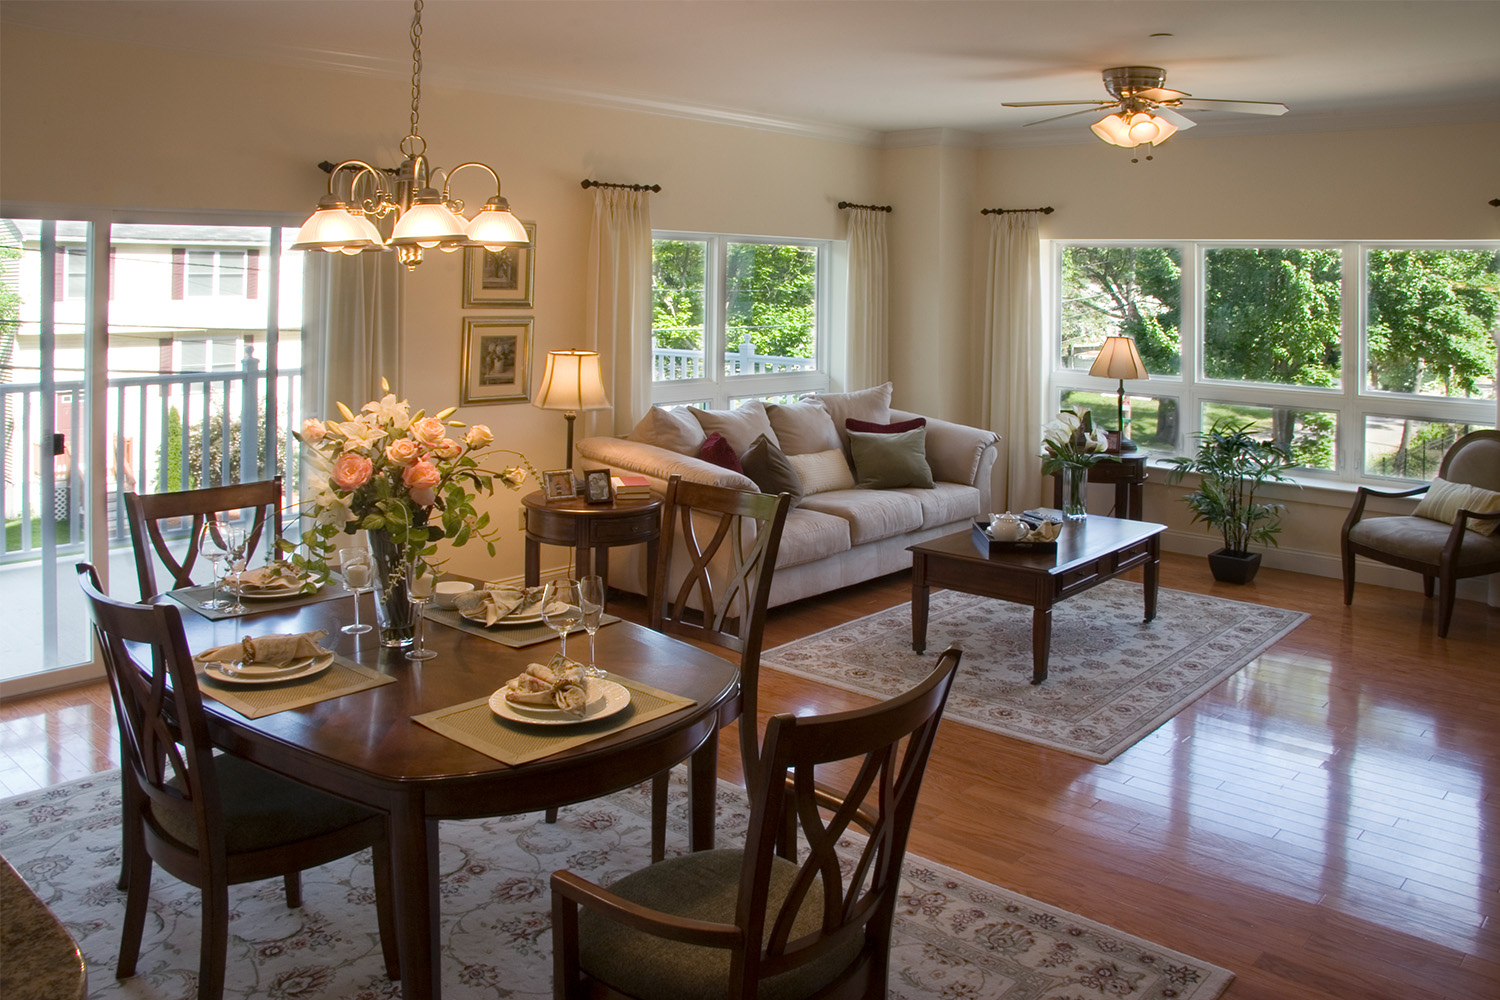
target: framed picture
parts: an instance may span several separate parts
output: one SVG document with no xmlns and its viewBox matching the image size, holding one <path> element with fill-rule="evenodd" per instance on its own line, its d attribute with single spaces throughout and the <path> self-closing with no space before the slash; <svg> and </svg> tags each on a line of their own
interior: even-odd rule
<svg viewBox="0 0 1500 1000">
<path fill-rule="evenodd" d="M 533 303 L 534 258 L 536 234 L 536 223 L 522 222 L 531 243 L 531 247 L 508 247 L 494 253 L 477 246 L 464 249 L 463 307 L 467 308 L 492 306 L 531 307 Z"/>
<path fill-rule="evenodd" d="M 585 471 L 584 494 L 586 501 L 590 504 L 610 504 L 613 498 L 610 469 L 593 469 Z"/>
<path fill-rule="evenodd" d="M 577 495 L 572 470 L 559 470 L 543 472 L 546 501 L 551 501 L 575 498 Z"/>
<path fill-rule="evenodd" d="M 530 372 L 533 318 L 464 318 L 462 342 L 461 404 L 470 405 L 501 402 L 528 401 L 530 397 Z"/>
</svg>

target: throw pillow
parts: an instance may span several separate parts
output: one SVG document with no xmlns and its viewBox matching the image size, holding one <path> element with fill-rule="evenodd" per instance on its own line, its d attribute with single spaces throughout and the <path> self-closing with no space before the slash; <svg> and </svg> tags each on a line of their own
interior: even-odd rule
<svg viewBox="0 0 1500 1000">
<path fill-rule="evenodd" d="M 888 382 L 881 385 L 858 391 L 841 393 L 813 393 L 807 399 L 816 401 L 830 413 L 839 432 L 841 440 L 847 444 L 846 420 L 852 418 L 880 424 L 890 423 L 890 402 L 893 385 Z"/>
<path fill-rule="evenodd" d="M 732 410 L 705 410 L 693 408 L 688 410 L 697 421 L 705 436 L 715 432 L 722 434 L 737 455 L 745 452 L 761 434 L 765 434 L 771 442 L 780 446 L 780 442 L 768 418 L 765 405 L 757 399 L 743 403 Z"/>
<path fill-rule="evenodd" d="M 802 455 L 787 455 L 801 482 L 804 496 L 827 491 L 854 488 L 855 482 L 841 448 L 833 448 L 822 452 Z"/>
<path fill-rule="evenodd" d="M 774 495 L 785 492 L 792 495 L 794 504 L 803 496 L 803 485 L 794 466 L 785 454 L 762 434 L 740 458 L 744 473 L 751 478 L 762 492 Z"/>
<path fill-rule="evenodd" d="M 685 455 L 697 455 L 705 439 L 705 433 L 696 420 L 689 416 L 686 408 L 670 409 L 653 405 L 627 436 L 629 440 L 651 445 Z"/>
<path fill-rule="evenodd" d="M 772 404 L 767 407 L 769 420 L 776 433 L 778 446 L 787 455 L 810 454 L 838 447 L 841 443 L 836 427 L 828 410 L 814 402 L 799 402 L 791 404 Z"/>
<path fill-rule="evenodd" d="M 1452 482 L 1436 477 L 1414 511 L 1413 515 L 1451 524 L 1456 521 L 1458 509 L 1462 508 L 1474 513 L 1492 513 L 1500 510 L 1500 493 L 1467 484 Z M 1472 520 L 1466 523 L 1469 529 L 1491 536 L 1500 522 L 1494 521 L 1476 522 Z"/>
<path fill-rule="evenodd" d="M 715 432 L 708 435 L 700 448 L 698 457 L 703 460 L 735 472 L 744 472 L 742 465 L 734 450 L 722 434 Z"/>
<path fill-rule="evenodd" d="M 917 417 L 908 420 L 882 424 L 851 418 L 845 421 L 846 430 L 852 432 L 877 433 L 900 433 L 919 428 L 925 428 L 927 422 L 925 417 Z"/>
<path fill-rule="evenodd" d="M 925 456 L 925 426 L 898 433 L 866 432 L 850 431 L 850 437 L 858 488 L 866 489 L 889 489 L 905 487 L 934 488 L 934 480 Z"/>
</svg>

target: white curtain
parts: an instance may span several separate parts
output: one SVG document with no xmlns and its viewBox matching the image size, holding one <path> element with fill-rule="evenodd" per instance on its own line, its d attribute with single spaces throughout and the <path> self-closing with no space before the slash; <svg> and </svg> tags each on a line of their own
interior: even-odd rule
<svg viewBox="0 0 1500 1000">
<path fill-rule="evenodd" d="M 1000 213 L 991 217 L 984 322 L 984 356 L 986 379 L 982 401 L 982 420 L 1002 437 L 997 472 L 1003 478 L 995 500 L 1003 499 L 1007 510 L 1018 512 L 1051 501 L 1044 497 L 1039 455 L 1044 383 L 1039 221 L 1037 212 Z"/>
<path fill-rule="evenodd" d="M 848 233 L 849 251 L 847 389 L 855 390 L 882 384 L 889 379 L 888 264 L 886 221 L 888 213 L 870 208 L 854 208 L 850 210 Z"/>
<path fill-rule="evenodd" d="M 649 192 L 617 188 L 596 187 L 585 284 L 586 304 L 585 333 L 591 348 L 599 352 L 612 408 L 612 423 L 606 424 L 606 417 L 585 414 L 587 433 L 611 433 L 619 435 L 629 432 L 650 407 L 651 372 L 650 367 L 652 262 L 652 241 Z"/>
<path fill-rule="evenodd" d="M 394 253 L 365 253 L 354 257 L 318 252 L 307 255 L 304 282 L 304 321 L 302 403 L 304 416 L 322 419 L 337 418 L 336 401 L 344 402 L 356 411 L 365 402 L 379 397 L 381 377 L 389 379 L 394 389 L 398 385 L 399 313 L 399 264 Z"/>
</svg>

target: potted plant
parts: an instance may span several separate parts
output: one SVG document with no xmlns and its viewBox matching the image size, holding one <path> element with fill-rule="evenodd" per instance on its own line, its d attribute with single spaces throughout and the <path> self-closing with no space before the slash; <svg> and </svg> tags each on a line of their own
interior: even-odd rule
<svg viewBox="0 0 1500 1000">
<path fill-rule="evenodd" d="M 1283 504 L 1257 501 L 1257 491 L 1269 482 L 1291 482 L 1283 473 L 1294 466 L 1287 452 L 1275 443 L 1256 438 L 1249 432 L 1255 423 L 1225 418 L 1216 421 L 1208 431 L 1194 435 L 1200 440 L 1197 456 L 1169 459 L 1174 468 L 1169 472 L 1168 483 L 1177 484 L 1188 471 L 1200 475 L 1199 486 L 1182 498 L 1193 512 L 1193 522 L 1203 521 L 1221 532 L 1225 546 L 1208 557 L 1213 577 L 1221 582 L 1250 583 L 1258 570 L 1262 555 L 1248 551 L 1252 542 L 1275 545 Z"/>
</svg>

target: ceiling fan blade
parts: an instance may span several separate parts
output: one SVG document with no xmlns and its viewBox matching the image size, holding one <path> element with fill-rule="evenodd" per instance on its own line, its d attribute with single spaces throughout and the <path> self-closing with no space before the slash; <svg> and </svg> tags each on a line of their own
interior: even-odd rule
<svg viewBox="0 0 1500 1000">
<path fill-rule="evenodd" d="M 1133 96 L 1139 97 L 1152 102 L 1159 102 L 1176 101 L 1192 96 L 1185 92 L 1159 87 L 1136 92 Z"/>
<path fill-rule="evenodd" d="M 1082 115 L 1097 114 L 1100 108 L 1090 108 L 1079 111 L 1071 112 L 1064 114 L 1026 123 L 1023 127 L 1050 122 Z"/>
<path fill-rule="evenodd" d="M 1166 106 L 1160 106 L 1155 109 L 1154 113 L 1175 125 L 1179 131 L 1193 127 L 1197 124 L 1189 118 Z"/>
<path fill-rule="evenodd" d="M 1197 98 L 1192 98 L 1177 106 L 1183 110 L 1218 111 L 1278 116 L 1287 113 L 1288 109 L 1284 104 L 1273 102 L 1237 101 Z"/>
<path fill-rule="evenodd" d="M 1089 104 L 1102 107 L 1119 103 L 1113 100 L 1091 100 L 1089 101 L 1051 101 L 1029 102 L 1002 102 L 1002 106 L 1009 107 L 1039 107 Z"/>
</svg>

